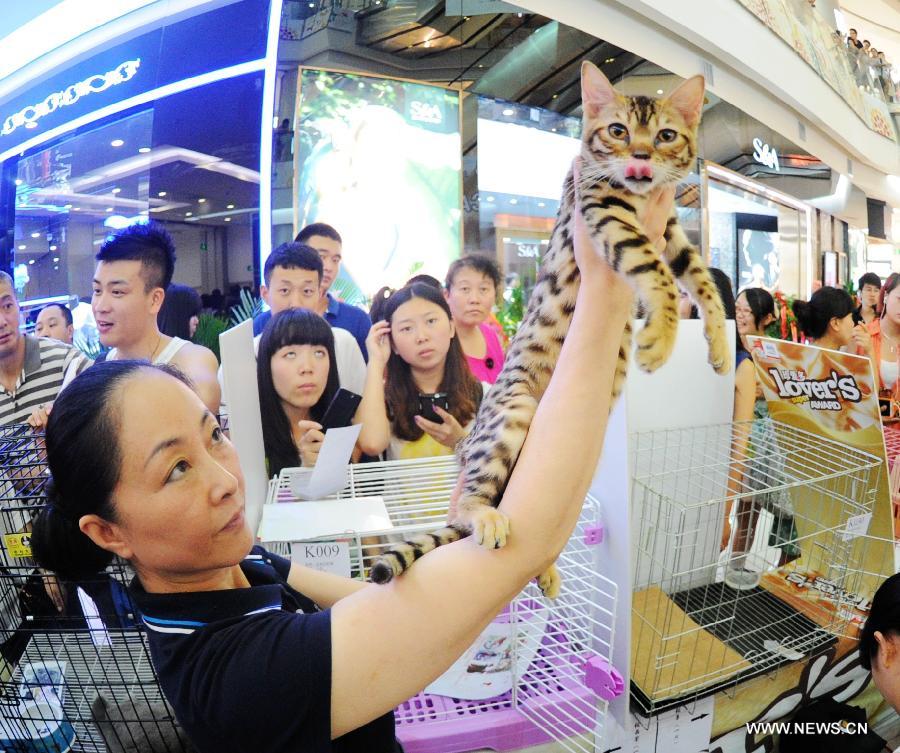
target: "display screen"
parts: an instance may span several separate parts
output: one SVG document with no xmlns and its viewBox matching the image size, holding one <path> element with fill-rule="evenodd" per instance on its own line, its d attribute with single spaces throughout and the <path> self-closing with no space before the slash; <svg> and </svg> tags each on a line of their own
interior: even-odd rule
<svg viewBox="0 0 900 753">
<path fill-rule="evenodd" d="M 778 251 L 779 233 L 738 227 L 739 248 L 739 270 L 740 278 L 738 288 L 759 287 L 772 291 L 779 289 L 781 272 L 780 267 L 780 257 Z"/>
<path fill-rule="evenodd" d="M 442 279 L 450 262 L 459 256 L 461 244 L 461 149 L 458 94 L 446 88 L 396 80 L 302 68 L 300 72 L 295 129 L 295 232 L 311 222 L 327 222 L 342 235 L 342 269 L 334 290 L 340 297 L 352 302 L 368 298 L 382 285 L 400 286 L 413 274 L 428 273 Z"/>
<path fill-rule="evenodd" d="M 478 188 L 480 193 L 496 193 L 547 199 L 555 202 L 559 200 L 564 179 L 579 148 L 580 140 L 579 136 L 562 134 L 558 128 L 545 130 L 532 124 L 522 124 L 509 120 L 515 115 L 503 116 L 504 112 L 516 112 L 512 107 L 495 107 L 492 100 L 480 104 L 477 124 L 478 142 Z M 500 120 L 494 120 L 483 115 L 497 108 Z M 532 159 L 539 154 L 541 159 Z"/>
</svg>

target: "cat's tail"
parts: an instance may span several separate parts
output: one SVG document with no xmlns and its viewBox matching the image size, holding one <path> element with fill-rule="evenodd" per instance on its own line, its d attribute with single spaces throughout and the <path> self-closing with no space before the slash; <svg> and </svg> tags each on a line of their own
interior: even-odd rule
<svg viewBox="0 0 900 753">
<path fill-rule="evenodd" d="M 414 536 L 402 543 L 397 544 L 380 555 L 373 564 L 370 573 L 370 581 L 379 584 L 384 584 L 407 571 L 418 558 L 440 546 L 451 543 L 469 535 L 469 530 L 465 526 L 457 524 L 450 524 L 445 527 L 433 532 L 419 534 Z"/>
</svg>

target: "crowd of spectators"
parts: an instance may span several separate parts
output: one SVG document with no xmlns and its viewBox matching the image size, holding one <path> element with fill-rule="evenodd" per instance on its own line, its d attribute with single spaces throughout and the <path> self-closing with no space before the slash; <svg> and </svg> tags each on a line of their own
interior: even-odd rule
<svg viewBox="0 0 900 753">
<path fill-rule="evenodd" d="M 898 78 L 892 64 L 886 57 L 884 52 L 875 48 L 868 39 L 860 40 L 857 29 L 850 28 L 844 40 L 852 70 L 859 86 L 890 101 L 897 101 L 897 88 Z M 842 36 L 839 31 L 837 36 Z"/>
</svg>

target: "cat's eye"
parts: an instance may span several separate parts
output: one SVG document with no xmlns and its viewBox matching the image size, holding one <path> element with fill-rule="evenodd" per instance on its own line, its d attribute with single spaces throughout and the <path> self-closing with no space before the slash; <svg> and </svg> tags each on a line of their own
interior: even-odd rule
<svg viewBox="0 0 900 753">
<path fill-rule="evenodd" d="M 608 126 L 607 130 L 610 136 L 616 139 L 624 140 L 628 134 L 627 128 L 622 123 L 614 123 Z"/>
<path fill-rule="evenodd" d="M 659 131 L 657 138 L 664 143 L 670 143 L 674 141 L 677 136 L 677 132 L 672 129 L 667 128 Z"/>
</svg>

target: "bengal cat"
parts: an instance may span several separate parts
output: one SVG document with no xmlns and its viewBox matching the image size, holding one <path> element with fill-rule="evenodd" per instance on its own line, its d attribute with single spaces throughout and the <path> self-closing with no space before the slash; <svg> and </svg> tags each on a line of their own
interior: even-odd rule
<svg viewBox="0 0 900 753">
<path fill-rule="evenodd" d="M 385 582 L 406 570 L 422 553 L 471 533 L 479 544 L 495 549 L 505 545 L 509 532 L 509 520 L 497 507 L 519 454 L 538 403 L 549 382 L 574 311 L 580 277 L 574 257 L 572 223 L 576 189 L 584 219 L 597 249 L 601 249 L 610 265 L 630 282 L 647 312 L 645 325 L 636 337 L 635 362 L 650 373 L 665 363 L 673 350 L 678 326 L 676 277 L 702 311 L 711 366 L 719 373 L 727 373 L 733 363 L 726 335 L 724 310 L 716 287 L 697 249 L 688 241 L 674 211 L 667 222 L 662 260 L 637 217 L 652 190 L 684 179 L 696 159 L 698 129 L 704 98 L 704 80 L 700 75 L 687 80 L 663 99 L 620 95 L 597 67 L 586 61 L 582 66 L 583 129 L 578 187 L 570 170 L 550 243 L 524 319 L 509 349 L 503 370 L 481 404 L 473 431 L 458 447 L 464 482 L 455 520 L 445 529 L 417 537 L 388 551 L 374 564 L 371 575 L 374 582 Z M 627 324 L 620 347 L 613 387 L 613 401 L 621 392 L 631 350 L 632 326 Z M 555 565 L 539 577 L 538 584 L 546 596 L 556 597 L 561 582 Z"/>
</svg>

